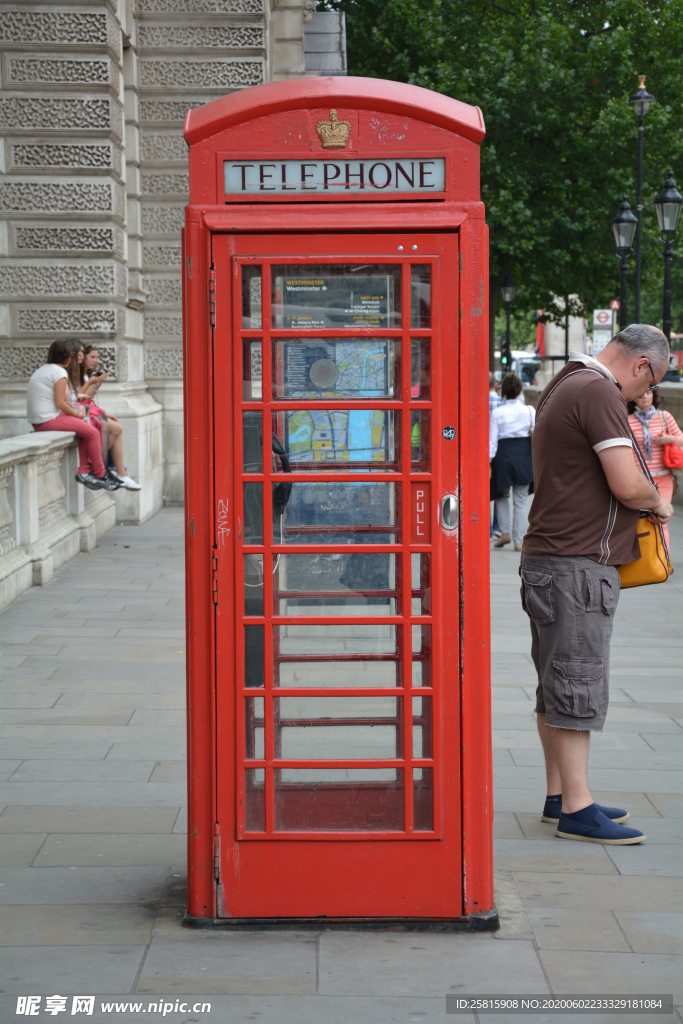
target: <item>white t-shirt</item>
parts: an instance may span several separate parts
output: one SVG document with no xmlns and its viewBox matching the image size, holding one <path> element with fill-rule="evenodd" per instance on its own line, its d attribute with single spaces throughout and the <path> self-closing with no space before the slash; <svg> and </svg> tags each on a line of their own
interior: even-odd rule
<svg viewBox="0 0 683 1024">
<path fill-rule="evenodd" d="M 489 456 L 491 460 L 496 454 L 499 440 L 510 438 L 521 438 L 530 436 L 535 423 L 535 410 L 533 406 L 522 405 L 517 399 L 509 399 L 503 401 L 490 415 L 489 446 Z"/>
<path fill-rule="evenodd" d="M 45 423 L 60 415 L 60 411 L 55 404 L 54 395 L 54 384 L 61 379 L 66 379 L 68 388 L 68 374 L 65 368 L 53 363 L 46 363 L 37 369 L 29 380 L 27 388 L 27 418 L 30 424 L 38 424 Z"/>
</svg>

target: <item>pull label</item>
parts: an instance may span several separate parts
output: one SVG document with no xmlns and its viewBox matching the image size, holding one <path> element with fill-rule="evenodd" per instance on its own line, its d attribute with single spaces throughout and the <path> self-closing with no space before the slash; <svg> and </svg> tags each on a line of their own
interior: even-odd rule
<svg viewBox="0 0 683 1024">
<path fill-rule="evenodd" d="M 415 544 L 425 544 L 431 542 L 431 518 L 430 483 L 411 483 L 411 542 Z"/>
</svg>

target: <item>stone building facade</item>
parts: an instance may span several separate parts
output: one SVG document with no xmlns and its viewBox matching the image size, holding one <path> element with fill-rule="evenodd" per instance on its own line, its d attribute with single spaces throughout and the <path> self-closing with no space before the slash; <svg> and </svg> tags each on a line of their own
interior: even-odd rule
<svg viewBox="0 0 683 1024">
<path fill-rule="evenodd" d="M 346 73 L 343 16 L 315 12 L 316 0 L 18 0 L 0 7 L 1 90 L 0 112 L 0 437 L 27 433 L 25 393 L 27 377 L 43 362 L 49 343 L 59 336 L 74 336 L 98 346 L 101 365 L 112 373 L 100 393 L 101 405 L 123 422 L 127 468 L 143 485 L 141 492 L 116 491 L 118 519 L 141 522 L 164 504 L 183 501 L 180 234 L 188 192 L 187 147 L 181 134 L 186 111 L 234 90 L 274 80 L 311 75 Z"/>
</svg>

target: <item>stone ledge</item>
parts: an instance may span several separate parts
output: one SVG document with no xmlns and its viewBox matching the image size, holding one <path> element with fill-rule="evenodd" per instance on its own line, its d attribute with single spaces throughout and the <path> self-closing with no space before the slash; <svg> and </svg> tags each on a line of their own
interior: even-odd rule
<svg viewBox="0 0 683 1024">
<path fill-rule="evenodd" d="M 113 527 L 116 521 L 116 503 L 107 493 L 88 491 L 74 480 L 78 465 L 78 445 L 72 432 L 46 431 L 0 439 L 0 608 L 6 606 L 32 585 L 43 586 L 52 580 L 55 569 L 81 551 L 93 551 L 99 537 Z"/>
</svg>

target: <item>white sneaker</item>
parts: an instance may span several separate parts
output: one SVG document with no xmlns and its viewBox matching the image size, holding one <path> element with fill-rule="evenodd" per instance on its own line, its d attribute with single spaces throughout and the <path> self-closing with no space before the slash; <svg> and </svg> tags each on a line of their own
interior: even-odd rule
<svg viewBox="0 0 683 1024">
<path fill-rule="evenodd" d="M 117 476 L 124 488 L 135 491 L 141 490 L 141 485 L 132 479 L 129 475 L 121 476 L 117 475 Z"/>
</svg>

